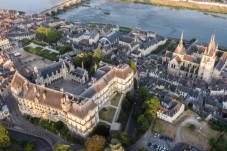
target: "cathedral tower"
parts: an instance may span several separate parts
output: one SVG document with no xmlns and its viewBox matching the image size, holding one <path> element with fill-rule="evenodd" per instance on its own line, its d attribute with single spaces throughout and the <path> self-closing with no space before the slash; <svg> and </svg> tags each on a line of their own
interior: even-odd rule
<svg viewBox="0 0 227 151">
<path fill-rule="evenodd" d="M 215 42 L 215 36 L 213 35 L 212 34 L 210 42 L 208 46 L 205 50 L 201 60 L 198 73 L 198 77 L 209 83 L 212 79 L 212 73 L 214 66 L 216 58 L 216 52 L 218 48 L 218 47 Z"/>
</svg>

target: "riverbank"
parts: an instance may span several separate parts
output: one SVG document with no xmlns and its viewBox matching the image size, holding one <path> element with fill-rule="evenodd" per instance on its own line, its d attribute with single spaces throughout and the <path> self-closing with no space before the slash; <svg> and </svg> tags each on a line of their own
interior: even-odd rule
<svg viewBox="0 0 227 151">
<path fill-rule="evenodd" d="M 57 9 L 57 11 L 51 11 L 51 14 L 47 14 L 50 15 L 55 16 L 65 12 L 71 9 L 77 8 L 81 6 L 91 7 L 88 5 L 90 4 L 90 0 L 82 0 L 81 2 L 72 4 L 68 6 L 64 6 L 63 9 Z"/>
<path fill-rule="evenodd" d="M 148 4 L 156 6 L 164 6 L 171 7 L 177 9 L 185 9 L 196 10 L 204 12 L 211 12 L 218 13 L 227 14 L 227 9 L 226 7 L 210 6 L 212 5 L 197 4 L 188 2 L 178 1 L 161 0 L 121 0 L 119 1 L 126 2 L 131 2 L 144 4 Z"/>
</svg>

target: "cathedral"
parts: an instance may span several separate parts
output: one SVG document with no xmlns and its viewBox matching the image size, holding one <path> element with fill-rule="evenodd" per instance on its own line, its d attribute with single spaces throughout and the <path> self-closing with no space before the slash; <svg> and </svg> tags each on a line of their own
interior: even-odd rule
<svg viewBox="0 0 227 151">
<path fill-rule="evenodd" d="M 174 52 L 171 52 L 167 50 L 163 60 L 164 62 L 168 62 L 168 66 L 167 71 L 170 74 L 179 76 L 183 77 L 198 78 L 203 80 L 209 83 L 214 79 L 219 79 L 223 69 L 225 68 L 226 64 L 227 54 L 226 52 L 222 52 L 218 50 L 218 46 L 215 41 L 215 37 L 213 34 L 212 36 L 208 45 L 209 46 L 205 46 L 197 41 L 196 41 L 186 50 L 183 43 L 183 33 L 182 33 L 180 41 Z"/>
</svg>

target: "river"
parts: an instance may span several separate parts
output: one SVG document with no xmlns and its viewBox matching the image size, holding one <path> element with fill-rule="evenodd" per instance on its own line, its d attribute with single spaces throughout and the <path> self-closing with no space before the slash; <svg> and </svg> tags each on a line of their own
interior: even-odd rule
<svg viewBox="0 0 227 151">
<path fill-rule="evenodd" d="M 161 7 L 141 4 L 129 3 L 125 3 L 112 0 L 90 0 L 89 4 L 85 6 L 81 6 L 78 8 L 74 8 L 63 13 L 57 16 L 64 19 L 68 19 L 72 21 L 88 22 L 105 23 L 116 24 L 121 26 L 132 27 L 138 27 L 144 30 L 148 30 L 156 32 L 161 35 L 169 37 L 179 38 L 182 30 L 186 39 L 197 38 L 202 42 L 208 43 L 211 36 L 211 34 L 215 34 L 217 43 L 222 46 L 227 46 L 227 15 L 211 13 L 205 13 L 196 11 L 188 10 L 180 10 L 174 9 L 167 7 Z M 30 13 L 34 13 L 30 9 L 34 7 L 38 9 L 38 6 L 28 7 L 24 5 L 24 10 Z M 50 4 L 56 2 L 53 0 L 46 0 L 46 3 Z M 14 0 L 0 0 L 0 4 L 2 8 L 2 1 L 8 2 Z M 42 4 L 43 10 L 47 8 L 47 5 Z M 34 0 L 30 3 L 36 3 L 38 0 Z M 22 1 L 30 1 L 28 0 L 19 0 Z M 43 0 L 39 0 L 40 1 L 45 1 Z"/>
<path fill-rule="evenodd" d="M 58 3 L 64 1 L 62 0 L 0 0 L 0 9 L 3 8 L 8 9 L 12 9 L 20 11 L 24 11 L 30 14 L 35 13 L 42 12 L 40 11 L 45 10 L 54 6 L 58 4 Z"/>
</svg>

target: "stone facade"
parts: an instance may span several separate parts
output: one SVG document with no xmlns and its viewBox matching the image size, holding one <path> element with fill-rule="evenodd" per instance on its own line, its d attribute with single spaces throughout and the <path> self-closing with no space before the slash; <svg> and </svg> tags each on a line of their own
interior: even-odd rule
<svg viewBox="0 0 227 151">
<path fill-rule="evenodd" d="M 195 48 L 196 52 L 192 53 L 188 53 L 190 52 L 190 50 L 186 50 L 183 44 L 183 33 L 180 41 L 177 47 L 173 53 L 167 51 L 166 55 L 170 56 L 163 59 L 168 62 L 168 70 L 167 70 L 169 74 L 181 76 L 185 77 L 198 78 L 203 80 L 209 84 L 212 80 L 214 78 L 218 79 L 221 73 L 221 72 L 225 66 L 225 61 L 227 58 L 227 54 L 223 53 L 221 58 L 219 59 L 218 60 L 217 55 L 218 47 L 215 42 L 215 38 L 213 35 L 211 38 L 209 45 L 206 47 L 202 45 L 196 44 L 192 46 L 190 46 Z"/>
<path fill-rule="evenodd" d="M 68 127 L 71 131 L 85 138 L 93 129 L 99 121 L 99 116 L 98 112 L 103 106 L 110 98 L 109 97 L 113 92 L 118 91 L 122 93 L 125 93 L 133 88 L 133 78 L 134 74 L 132 69 L 127 65 L 112 66 L 104 63 L 100 63 L 98 68 L 92 81 L 88 84 L 88 88 L 83 91 L 80 95 L 74 95 L 67 92 L 54 90 L 38 84 L 34 84 L 30 82 L 17 72 L 15 74 L 11 84 L 11 92 L 18 101 L 18 105 L 20 110 L 22 114 L 26 114 L 31 116 L 36 117 L 47 119 L 54 121 L 63 121 Z"/>
<path fill-rule="evenodd" d="M 168 97 L 166 99 L 166 96 L 162 102 L 161 100 L 161 106 L 158 112 L 157 113 L 157 117 L 168 122 L 173 123 L 176 118 L 180 116 L 184 111 L 185 107 L 185 105 L 175 100 Z"/>
<path fill-rule="evenodd" d="M 35 78 L 35 83 L 41 85 L 48 85 L 58 80 L 62 80 L 61 79 L 74 81 L 83 84 L 88 81 L 88 73 L 85 69 L 78 67 L 75 69 L 74 70 L 74 65 L 64 60 L 59 60 L 61 61 L 51 64 L 51 65 L 41 69 L 34 68 Z"/>
<path fill-rule="evenodd" d="M 11 47 L 9 40 L 5 38 L 1 37 L 0 38 L 0 49 L 3 50 L 9 50 Z"/>
</svg>

